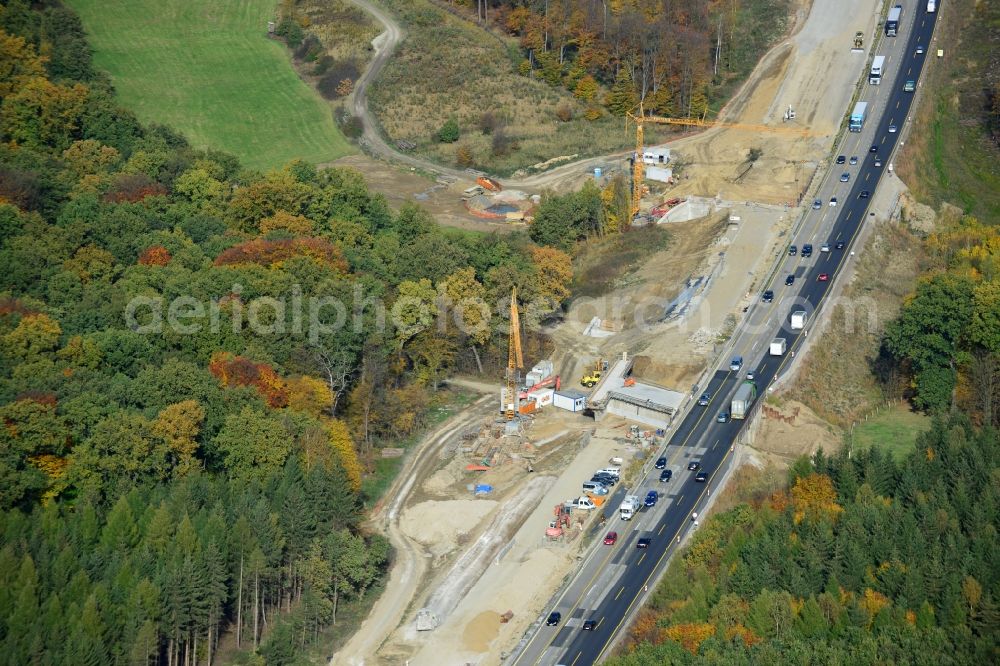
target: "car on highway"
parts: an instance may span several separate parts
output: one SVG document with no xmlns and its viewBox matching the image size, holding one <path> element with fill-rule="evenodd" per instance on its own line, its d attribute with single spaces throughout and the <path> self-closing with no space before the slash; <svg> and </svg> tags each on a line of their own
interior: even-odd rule
<svg viewBox="0 0 1000 666">
<path fill-rule="evenodd" d="M 693 461 L 688 464 L 687 469 L 690 471 L 696 471 L 701 468 L 700 467 L 700 462 L 694 461 Z"/>
<path fill-rule="evenodd" d="M 914 92 L 915 88 L 915 80 L 907 80 L 903 87 L 903 92 Z"/>
<path fill-rule="evenodd" d="M 829 204 L 830 207 L 836 207 L 838 202 L 838 201 L 837 197 L 831 197 Z"/>
<path fill-rule="evenodd" d="M 665 468 L 667 464 L 667 457 L 659 457 L 655 464 L 655 469 L 661 470 Z"/>
<path fill-rule="evenodd" d="M 747 371 L 746 375 L 746 379 L 751 381 L 755 380 L 756 376 L 756 370 L 752 369 Z"/>
<path fill-rule="evenodd" d="M 657 491 L 653 490 L 649 490 L 645 498 L 644 503 L 646 507 L 654 507 L 658 500 L 658 495 Z"/>
<path fill-rule="evenodd" d="M 849 162 L 850 165 L 857 165 L 858 161 L 858 157 L 856 156 L 851 156 Z"/>
<path fill-rule="evenodd" d="M 773 290 L 765 290 L 762 295 L 762 302 L 769 303 L 773 302 L 774 294 Z"/>
<path fill-rule="evenodd" d="M 870 198 L 870 191 L 866 190 L 862 190 L 859 194 L 859 199 L 866 199 Z"/>
<path fill-rule="evenodd" d="M 788 255 L 791 256 L 796 256 L 798 252 L 798 249 L 796 245 L 791 245 L 788 250 Z"/>
<path fill-rule="evenodd" d="M 821 208 L 822 206 L 822 201 L 819 199 L 814 199 L 813 203 L 812 204 L 812 209 L 817 210 Z"/>
<path fill-rule="evenodd" d="M 708 476 L 706 472 L 702 471 L 697 474 L 694 478 L 695 482 L 706 482 Z"/>
<path fill-rule="evenodd" d="M 730 416 L 728 412 L 724 411 L 718 414 L 716 420 L 719 423 L 728 423 Z"/>
<path fill-rule="evenodd" d="M 581 629 L 584 631 L 594 631 L 597 625 L 597 621 L 593 620 L 587 620 L 583 622 Z"/>
<path fill-rule="evenodd" d="M 835 249 L 840 250 L 844 249 L 845 245 L 845 241 L 838 241 L 835 246 Z"/>
<path fill-rule="evenodd" d="M 813 250 L 813 246 L 810 244 L 803 245 L 801 256 L 804 258 L 808 258 L 812 256 Z"/>
<path fill-rule="evenodd" d="M 699 397 L 698 402 L 698 406 L 706 406 L 710 403 L 711 397 L 708 393 L 704 393 Z"/>
<path fill-rule="evenodd" d="M 896 133 L 898 128 L 895 124 L 890 124 L 888 127 L 888 132 L 891 133 Z"/>
<path fill-rule="evenodd" d="M 672 478 L 672 470 L 668 469 L 661 470 L 659 477 L 659 482 L 669 482 Z"/>
<path fill-rule="evenodd" d="M 794 275 L 790 274 L 786 277 L 785 281 L 785 285 L 787 286 L 791 286 L 794 282 Z"/>
<path fill-rule="evenodd" d="M 869 150 L 870 153 L 877 153 L 878 149 L 878 145 L 876 144 L 872 144 Z"/>
<path fill-rule="evenodd" d="M 603 543 L 606 545 L 615 545 L 617 541 L 618 537 L 618 533 L 615 531 L 611 531 L 605 536 Z"/>
<path fill-rule="evenodd" d="M 880 158 L 876 158 L 874 161 L 874 167 L 878 167 L 877 168 L 882 166 L 882 162 Z"/>
<path fill-rule="evenodd" d="M 730 370 L 733 372 L 738 372 L 742 369 L 743 363 L 743 356 L 736 356 L 731 360 L 730 365 Z"/>
<path fill-rule="evenodd" d="M 823 243 L 821 246 L 821 252 L 826 253 L 830 252 L 830 247 L 829 243 Z"/>
<path fill-rule="evenodd" d="M 845 172 L 841 174 L 840 178 L 840 182 L 849 182 L 850 178 L 850 174 L 847 172 Z"/>
<path fill-rule="evenodd" d="M 827 273 L 820 273 L 817 277 L 817 281 L 822 282 L 830 281 L 829 280 L 829 274 Z"/>
<path fill-rule="evenodd" d="M 636 545 L 636 549 L 645 549 L 649 547 L 651 543 L 651 538 L 647 537 L 644 537 L 637 540 Z"/>
<path fill-rule="evenodd" d="M 846 157 L 843 155 L 839 155 L 836 159 L 836 164 L 844 164 L 846 161 Z"/>
<path fill-rule="evenodd" d="M 546 626 L 557 626 L 561 620 L 561 612 L 551 612 L 546 621 Z"/>
<path fill-rule="evenodd" d="M 919 44 L 916 46 L 915 53 L 917 55 L 923 55 L 925 51 L 924 46 Z"/>
</svg>

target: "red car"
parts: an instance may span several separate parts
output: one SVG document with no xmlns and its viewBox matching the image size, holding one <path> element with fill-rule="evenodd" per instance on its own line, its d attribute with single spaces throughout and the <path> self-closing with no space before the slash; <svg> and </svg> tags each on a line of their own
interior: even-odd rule
<svg viewBox="0 0 1000 666">
<path fill-rule="evenodd" d="M 610 531 L 604 539 L 604 545 L 613 545 L 617 542 L 618 534 L 614 531 Z"/>
<path fill-rule="evenodd" d="M 825 273 L 821 273 L 820 275 L 819 273 L 817 280 L 821 282 L 824 282 L 829 280 L 829 274 Z"/>
</svg>

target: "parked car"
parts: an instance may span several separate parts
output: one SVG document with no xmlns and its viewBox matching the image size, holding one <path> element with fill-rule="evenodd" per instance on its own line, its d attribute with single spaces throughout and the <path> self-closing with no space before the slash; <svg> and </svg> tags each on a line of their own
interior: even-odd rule
<svg viewBox="0 0 1000 666">
<path fill-rule="evenodd" d="M 762 295 L 762 302 L 769 303 L 773 301 L 774 294 L 773 290 L 765 290 Z"/>
<path fill-rule="evenodd" d="M 655 469 L 664 469 L 667 464 L 667 457 L 659 457 L 655 464 Z"/>
<path fill-rule="evenodd" d="M 651 538 L 647 537 L 638 539 L 636 543 L 636 549 L 645 549 L 649 547 L 651 543 Z"/>
<path fill-rule="evenodd" d="M 615 531 L 610 531 L 606 536 L 603 543 L 606 545 L 615 545 L 617 541 L 618 537 L 618 533 Z"/>
<path fill-rule="evenodd" d="M 546 621 L 546 626 L 554 626 L 558 625 L 561 620 L 561 612 L 551 612 Z"/>
<path fill-rule="evenodd" d="M 668 469 L 661 470 L 659 477 L 659 482 L 669 482 L 672 478 L 672 470 Z"/>
<path fill-rule="evenodd" d="M 693 462 L 689 462 L 687 469 L 690 471 L 695 471 L 699 469 L 700 469 L 700 463 L 696 461 L 691 461 Z"/>
<path fill-rule="evenodd" d="M 694 477 L 695 482 L 706 482 L 708 476 L 706 472 L 703 471 L 696 474 L 695 479 Z"/>
<path fill-rule="evenodd" d="M 654 507 L 658 500 L 658 493 L 654 490 L 648 491 L 644 501 L 645 507 Z"/>
</svg>

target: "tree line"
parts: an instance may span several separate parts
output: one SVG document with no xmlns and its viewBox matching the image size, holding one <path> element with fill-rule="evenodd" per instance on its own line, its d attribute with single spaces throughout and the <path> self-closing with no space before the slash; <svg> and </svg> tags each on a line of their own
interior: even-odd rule
<svg viewBox="0 0 1000 666">
<path fill-rule="evenodd" d="M 938 418 L 900 463 L 877 448 L 801 459 L 789 470 L 789 488 L 744 504 L 706 521 L 683 556 L 674 561 L 648 607 L 636 618 L 625 653 L 608 662 L 617 666 L 646 664 L 859 663 L 978 664 L 993 661 L 1000 636 L 1000 571 L 994 561 L 1000 497 L 995 479 L 1000 461 L 1000 438 L 994 429 L 978 429 L 962 414 Z"/>
<path fill-rule="evenodd" d="M 249 663 L 289 664 L 336 620 L 339 603 L 361 599 L 379 584 L 391 559 L 387 543 L 360 528 L 378 446 L 396 444 L 425 425 L 441 379 L 457 368 L 498 376 L 506 362 L 505 308 L 446 310 L 456 303 L 506 303 L 516 285 L 529 321 L 559 308 L 573 273 L 569 254 L 519 233 L 502 236 L 444 230 L 416 205 L 395 211 L 351 169 L 322 169 L 297 161 L 269 173 L 249 172 L 232 155 L 194 147 L 170 128 L 143 124 L 117 104 L 107 76 L 93 70 L 79 18 L 59 2 L 12 0 L 0 8 L 0 358 L 0 644 L 3 663 L 212 663 L 222 642 L 240 647 Z M 545 340 L 529 332 L 526 343 L 536 353 Z M 332 302 L 348 304 L 342 326 Z"/>
</svg>

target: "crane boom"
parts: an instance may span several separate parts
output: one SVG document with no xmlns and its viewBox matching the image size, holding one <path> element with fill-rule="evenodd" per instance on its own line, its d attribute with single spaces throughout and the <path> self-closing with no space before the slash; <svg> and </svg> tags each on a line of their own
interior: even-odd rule
<svg viewBox="0 0 1000 666">
<path fill-rule="evenodd" d="M 515 389 L 516 375 L 517 369 L 523 367 L 523 362 L 516 292 L 516 287 L 512 287 L 510 308 L 510 325 L 507 374 L 506 378 L 505 415 L 508 421 L 513 420 L 518 409 L 518 394 Z"/>
</svg>

